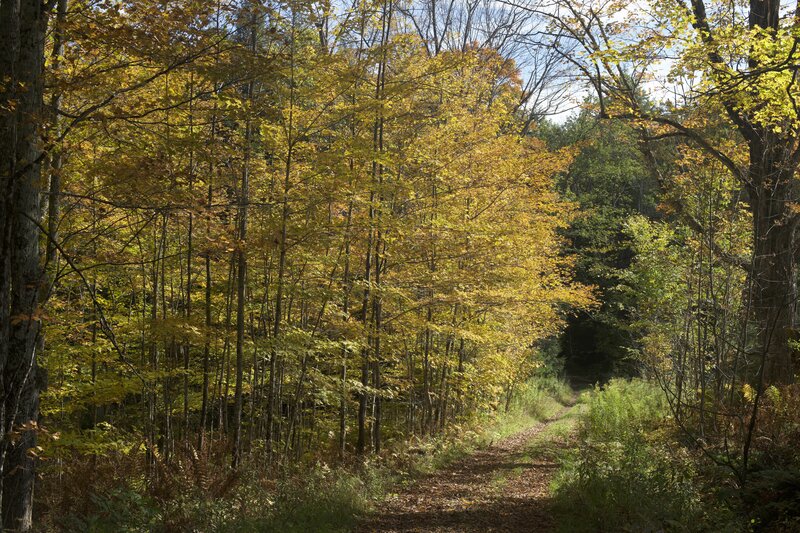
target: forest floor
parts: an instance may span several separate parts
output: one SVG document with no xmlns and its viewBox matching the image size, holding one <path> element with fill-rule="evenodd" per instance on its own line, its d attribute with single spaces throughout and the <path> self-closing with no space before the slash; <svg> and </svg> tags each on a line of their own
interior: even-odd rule
<svg viewBox="0 0 800 533">
<path fill-rule="evenodd" d="M 389 496 L 359 527 L 359 532 L 544 532 L 556 530 L 551 507 L 550 484 L 560 465 L 559 457 L 568 449 L 575 446 L 578 406 L 566 405 L 550 418 L 492 444 L 456 461 L 428 476 L 412 482 L 397 493 Z"/>
</svg>

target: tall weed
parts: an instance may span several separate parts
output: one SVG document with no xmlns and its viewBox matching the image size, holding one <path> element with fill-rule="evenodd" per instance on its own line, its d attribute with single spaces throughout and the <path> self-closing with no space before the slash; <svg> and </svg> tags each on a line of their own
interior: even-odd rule
<svg viewBox="0 0 800 533">
<path fill-rule="evenodd" d="M 608 385 L 585 393 L 582 399 L 584 405 L 580 425 L 580 449 L 567 460 L 555 483 L 556 510 L 563 530 L 572 532 L 635 531 L 690 531 L 699 513 L 699 497 L 695 486 L 692 462 L 682 448 L 668 445 L 671 440 L 663 426 L 668 414 L 662 391 L 651 384 L 640 380 L 612 380 Z"/>
</svg>

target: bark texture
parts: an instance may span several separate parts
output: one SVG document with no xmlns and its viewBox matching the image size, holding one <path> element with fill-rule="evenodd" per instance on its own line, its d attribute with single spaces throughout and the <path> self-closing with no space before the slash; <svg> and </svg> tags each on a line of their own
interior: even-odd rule
<svg viewBox="0 0 800 533">
<path fill-rule="evenodd" d="M 35 446 L 39 388 L 36 359 L 40 344 L 39 291 L 42 278 L 39 249 L 40 196 L 43 191 L 41 172 L 42 150 L 40 125 L 44 119 L 43 90 L 44 45 L 48 13 L 42 2 L 1 0 L 0 5 L 0 112 L 2 116 L 0 135 L 0 187 L 3 205 L 0 211 L 0 316 L 0 365 L 2 378 L 0 416 L 2 439 L 0 446 L 0 468 L 2 472 L 2 521 L 4 530 L 26 531 L 32 528 L 32 503 L 35 464 L 29 450 Z"/>
</svg>

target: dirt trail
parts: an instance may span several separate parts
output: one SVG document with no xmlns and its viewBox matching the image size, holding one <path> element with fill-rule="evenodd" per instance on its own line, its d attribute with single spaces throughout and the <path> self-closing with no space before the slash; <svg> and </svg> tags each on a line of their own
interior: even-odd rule
<svg viewBox="0 0 800 533">
<path fill-rule="evenodd" d="M 418 481 L 381 504 L 375 514 L 359 528 L 359 532 L 545 532 L 554 530 L 550 508 L 549 485 L 558 467 L 552 448 L 568 446 L 563 436 L 548 436 L 548 430 L 568 416 L 573 407 L 567 405 L 552 418 L 506 438 Z"/>
</svg>

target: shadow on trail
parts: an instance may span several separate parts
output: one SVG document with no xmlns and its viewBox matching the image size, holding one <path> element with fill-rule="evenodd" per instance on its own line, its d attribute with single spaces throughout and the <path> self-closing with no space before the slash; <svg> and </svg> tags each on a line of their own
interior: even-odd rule
<svg viewBox="0 0 800 533">
<path fill-rule="evenodd" d="M 386 502 L 359 528 L 359 532 L 524 532 L 553 530 L 549 484 L 559 465 L 550 447 L 560 445 L 556 443 L 535 443 L 531 442 L 549 425 L 563 418 L 570 409 L 567 405 L 556 417 L 500 441 L 416 482 Z"/>
<path fill-rule="evenodd" d="M 501 501 L 494 501 L 451 510 L 444 509 L 440 510 L 432 509 L 399 513 L 381 517 L 381 519 L 362 531 L 401 532 L 477 532 L 481 531 L 512 532 L 549 531 L 552 527 L 549 515 L 549 504 L 540 505 L 526 497 L 513 497 L 506 497 Z"/>
</svg>

